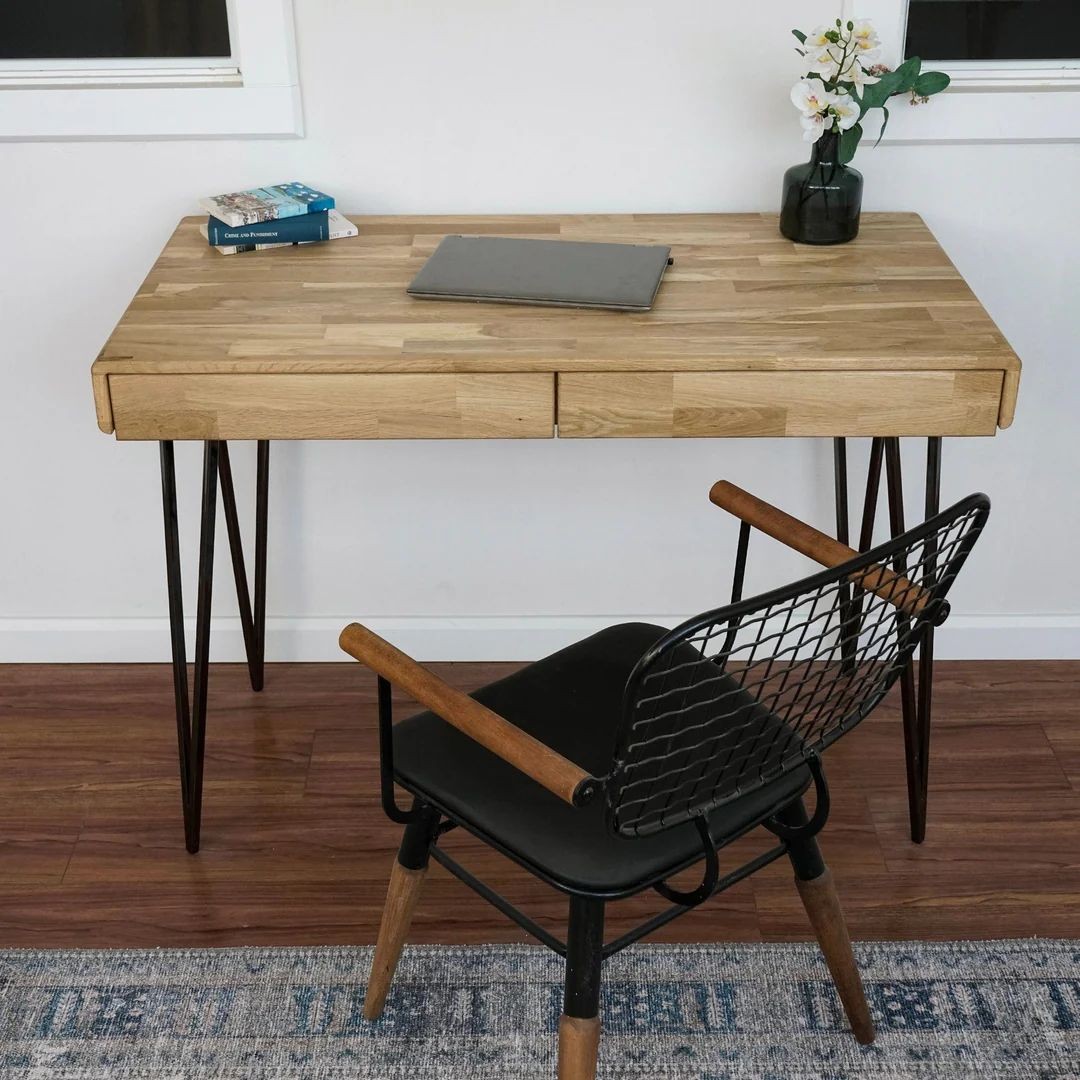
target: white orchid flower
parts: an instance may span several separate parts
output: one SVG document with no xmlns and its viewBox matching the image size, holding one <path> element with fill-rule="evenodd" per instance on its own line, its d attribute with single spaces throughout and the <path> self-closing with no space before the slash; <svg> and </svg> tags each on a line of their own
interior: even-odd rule
<svg viewBox="0 0 1080 1080">
<path fill-rule="evenodd" d="M 856 20 L 851 34 L 851 39 L 858 53 L 862 56 L 867 58 L 879 48 L 881 44 L 880 39 L 872 22 L 866 19 Z"/>
<path fill-rule="evenodd" d="M 825 112 L 833 102 L 834 95 L 830 94 L 820 80 L 814 79 L 803 79 L 795 84 L 791 92 L 791 99 L 794 105 L 807 117 Z"/>
<path fill-rule="evenodd" d="M 835 116 L 838 128 L 842 131 L 852 128 L 859 120 L 861 111 L 857 102 L 848 94 L 836 94 L 831 105 L 831 113 Z"/>
<path fill-rule="evenodd" d="M 844 58 L 844 51 L 841 45 L 828 44 L 825 48 L 808 53 L 807 58 L 810 62 L 811 72 L 819 74 L 827 81 L 835 81 L 835 77 L 838 73 L 840 65 Z"/>
<path fill-rule="evenodd" d="M 820 114 L 805 115 L 801 118 L 801 122 L 804 133 L 803 137 L 805 142 L 812 143 L 816 143 L 824 133 L 826 129 L 826 119 L 824 115 Z M 831 127 L 832 122 L 830 118 L 829 123 Z"/>
<path fill-rule="evenodd" d="M 838 71 L 835 77 L 831 81 L 851 84 L 857 89 L 879 82 L 880 78 L 867 72 L 860 62 L 859 58 L 855 57 L 851 59 L 844 71 Z"/>
<path fill-rule="evenodd" d="M 805 43 L 806 49 L 811 51 L 824 49 L 832 43 L 827 35 L 833 32 L 834 27 L 824 25 L 820 25 L 807 35 Z"/>
</svg>

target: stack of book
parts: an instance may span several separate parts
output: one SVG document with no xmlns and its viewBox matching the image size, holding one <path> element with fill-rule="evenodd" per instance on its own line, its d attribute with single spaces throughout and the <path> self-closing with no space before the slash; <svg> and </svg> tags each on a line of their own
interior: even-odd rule
<svg viewBox="0 0 1080 1080">
<path fill-rule="evenodd" d="M 209 213 L 207 224 L 200 229 L 210 244 L 224 255 L 358 236 L 358 229 L 335 209 L 334 198 L 297 181 L 273 186 L 200 199 L 198 204 Z"/>
</svg>

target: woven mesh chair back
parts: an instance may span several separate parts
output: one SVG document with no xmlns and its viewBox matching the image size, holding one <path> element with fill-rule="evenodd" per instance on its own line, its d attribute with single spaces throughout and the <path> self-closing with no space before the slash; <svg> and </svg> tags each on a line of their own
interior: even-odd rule
<svg viewBox="0 0 1080 1080">
<path fill-rule="evenodd" d="M 819 754 L 868 715 L 900 676 L 926 627 L 940 624 L 948 614 L 947 595 L 987 520 L 990 501 L 983 495 L 972 495 L 921 525 L 849 562 L 778 590 L 700 615 L 670 632 L 641 658 L 627 682 L 613 770 L 605 787 L 609 827 L 626 837 L 651 835 L 705 814 L 768 784 Z"/>
</svg>

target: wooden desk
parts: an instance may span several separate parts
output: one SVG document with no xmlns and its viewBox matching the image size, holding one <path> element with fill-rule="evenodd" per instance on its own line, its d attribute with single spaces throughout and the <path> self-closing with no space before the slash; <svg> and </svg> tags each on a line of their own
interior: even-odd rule
<svg viewBox="0 0 1080 1080">
<path fill-rule="evenodd" d="M 198 846 L 217 483 L 220 478 L 253 686 L 262 687 L 269 440 L 277 439 L 826 436 L 836 439 L 837 534 L 848 541 L 846 436 L 873 436 L 860 543 L 869 547 L 883 458 L 889 483 L 891 532 L 904 528 L 899 437 L 929 438 L 925 513 L 937 511 L 942 436 L 993 435 L 1013 421 L 1021 363 L 920 218 L 913 214 L 867 214 L 858 241 L 838 248 L 797 246 L 779 236 L 775 216 L 750 214 L 463 217 L 356 217 L 359 238 L 225 258 L 209 248 L 198 232 L 199 218 L 184 218 L 92 367 L 98 426 L 120 439 L 160 442 L 178 727 L 188 849 Z M 415 300 L 404 289 L 444 234 L 453 232 L 669 244 L 674 258 L 652 312 L 641 314 Z M 198 440 L 206 443 L 193 700 L 188 704 L 172 441 Z M 928 638 L 917 689 L 909 672 L 903 683 L 913 835 L 924 831 L 932 652 Z M 257 440 L 259 447 L 254 602 L 245 574 L 227 441 Z"/>
</svg>

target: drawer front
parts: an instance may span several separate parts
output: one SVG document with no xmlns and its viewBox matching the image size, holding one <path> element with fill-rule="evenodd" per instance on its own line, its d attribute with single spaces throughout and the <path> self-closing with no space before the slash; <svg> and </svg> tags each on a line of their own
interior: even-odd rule
<svg viewBox="0 0 1080 1080">
<path fill-rule="evenodd" d="M 780 372 L 565 373 L 559 375 L 558 432 L 561 437 L 672 437 L 993 435 L 996 429 L 1003 377 L 1002 371 L 963 371 L 855 372 L 786 371 Z"/>
<path fill-rule="evenodd" d="M 550 438 L 554 435 L 554 379 L 549 373 L 524 374 L 333 374 L 171 375 L 110 374 L 109 389 L 117 439 L 125 440 L 289 439 Z"/>
</svg>

